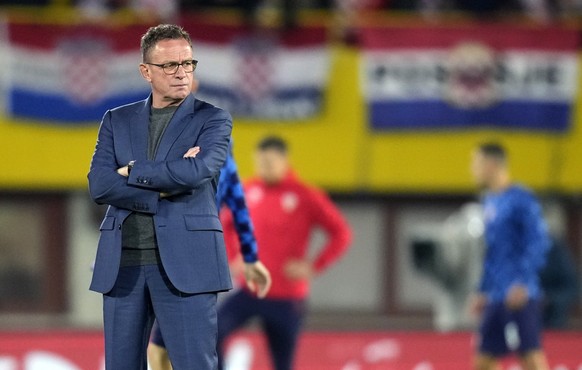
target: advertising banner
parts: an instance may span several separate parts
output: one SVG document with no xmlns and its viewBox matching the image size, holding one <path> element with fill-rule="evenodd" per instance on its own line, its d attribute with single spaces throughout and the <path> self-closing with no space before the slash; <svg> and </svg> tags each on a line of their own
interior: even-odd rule
<svg viewBox="0 0 582 370">
<path fill-rule="evenodd" d="M 458 333 L 442 334 L 427 332 L 307 332 L 301 337 L 294 368 L 301 370 L 465 370 L 471 367 L 472 337 L 471 333 Z M 100 332 L 48 331 L 24 333 L 0 333 L 0 370 L 104 370 L 103 338 Z M 225 363 L 228 370 L 271 370 L 271 362 L 264 338 L 256 332 L 242 332 L 231 339 L 227 346 Z M 544 344 L 549 360 L 551 370 L 578 370 L 582 368 L 582 355 L 579 350 L 582 345 L 582 336 L 573 333 L 550 333 L 546 335 Z M 504 364 L 504 369 L 517 369 L 517 359 L 509 358 Z"/>
<path fill-rule="evenodd" d="M 522 28 L 505 25 L 476 24 L 462 27 L 384 27 L 360 29 L 363 47 L 361 60 L 362 88 L 368 108 L 369 123 L 372 128 L 380 130 L 450 129 L 483 128 L 536 130 L 559 132 L 567 130 L 571 124 L 574 101 L 578 90 L 578 62 L 579 32 L 573 29 L 536 27 Z"/>
</svg>

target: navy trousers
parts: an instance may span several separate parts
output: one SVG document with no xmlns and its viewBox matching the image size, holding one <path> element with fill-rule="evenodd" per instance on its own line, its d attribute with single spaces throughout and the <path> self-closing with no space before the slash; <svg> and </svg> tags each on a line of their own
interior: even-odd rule
<svg viewBox="0 0 582 370">
<path fill-rule="evenodd" d="M 174 370 L 217 370 L 217 355 L 216 351 L 217 333 L 216 293 L 186 294 L 179 292 L 171 283 L 161 265 L 121 267 L 114 289 L 103 296 L 106 370 L 147 370 L 147 346 L 152 325 L 155 317 L 164 336 L 168 352 Z"/>
<path fill-rule="evenodd" d="M 227 337 L 253 318 L 258 318 L 261 323 L 267 337 L 274 368 L 278 370 L 291 370 L 293 366 L 293 360 L 298 339 L 306 309 L 304 300 L 259 299 L 242 290 L 226 299 L 220 306 L 218 314 L 219 320 L 218 350 L 219 356 L 219 369 L 224 370 L 224 360 L 223 347 Z"/>
</svg>

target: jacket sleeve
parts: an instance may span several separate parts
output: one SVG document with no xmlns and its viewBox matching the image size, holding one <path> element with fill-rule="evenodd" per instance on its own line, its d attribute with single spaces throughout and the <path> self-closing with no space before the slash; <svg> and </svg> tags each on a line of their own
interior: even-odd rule
<svg viewBox="0 0 582 370">
<path fill-rule="evenodd" d="M 226 209 L 228 207 L 223 207 L 220 212 L 220 220 L 222 224 L 223 228 L 223 232 L 227 255 L 228 260 L 230 264 L 241 256 L 240 250 L 239 239 L 238 240 L 234 224 L 234 220 L 231 211 Z"/>
<path fill-rule="evenodd" d="M 315 258 L 314 265 L 316 272 L 320 273 L 341 257 L 347 250 L 352 240 L 352 232 L 347 222 L 339 210 L 326 194 L 316 189 L 310 189 L 310 203 L 312 207 L 312 213 L 314 220 L 327 234 L 327 242 L 322 249 L 318 256 Z"/>
<path fill-rule="evenodd" d="M 109 110 L 104 116 L 99 129 L 98 138 L 94 153 L 92 159 L 88 176 L 89 191 L 92 198 L 96 203 L 111 205 L 120 208 L 147 213 L 154 214 L 157 212 L 159 193 L 154 191 L 137 188 L 138 187 L 128 186 L 127 179 L 117 173 L 117 169 L 123 166 L 117 163 L 114 146 L 114 141 L 111 117 L 111 113 Z"/>
<path fill-rule="evenodd" d="M 550 240 L 547 228 L 543 218 L 541 207 L 532 195 L 522 198 L 515 210 L 522 233 L 523 240 L 521 258 L 518 265 L 518 282 L 524 283 L 527 282 L 529 277 L 537 275 L 546 262 L 546 256 L 550 246 Z"/>
<path fill-rule="evenodd" d="M 150 160 L 136 161 L 128 179 L 128 184 L 138 187 L 172 193 L 194 189 L 204 183 L 216 177 L 226 159 L 232 127 L 232 120 L 229 114 L 222 110 L 217 110 L 215 114 L 204 123 L 196 143 L 201 149 L 200 153 L 194 158 L 183 158 L 164 161 L 154 161 Z"/>
<path fill-rule="evenodd" d="M 219 182 L 219 188 L 222 187 L 224 196 L 223 200 L 232 213 L 233 222 L 238 238 L 241 253 L 245 262 L 252 263 L 258 261 L 257 250 L 257 245 L 254 233 L 254 228 L 246 202 L 243 188 L 238 175 L 237 166 L 232 155 L 229 155 L 224 167 L 221 172 L 221 182 Z"/>
</svg>

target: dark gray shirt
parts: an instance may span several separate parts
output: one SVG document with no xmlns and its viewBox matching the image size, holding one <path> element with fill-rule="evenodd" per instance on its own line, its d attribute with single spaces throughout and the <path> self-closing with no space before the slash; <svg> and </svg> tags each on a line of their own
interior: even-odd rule
<svg viewBox="0 0 582 370">
<path fill-rule="evenodd" d="M 134 212 L 126 218 L 123 224 L 122 231 L 122 250 L 121 267 L 153 264 L 160 263 L 159 253 L 156 240 L 153 216 L 148 214 L 138 212 Z M 178 107 L 173 106 L 164 108 L 151 108 L 150 115 L 150 122 L 148 128 L 148 159 L 153 160 L 155 156 L 164 132 L 173 115 Z"/>
</svg>

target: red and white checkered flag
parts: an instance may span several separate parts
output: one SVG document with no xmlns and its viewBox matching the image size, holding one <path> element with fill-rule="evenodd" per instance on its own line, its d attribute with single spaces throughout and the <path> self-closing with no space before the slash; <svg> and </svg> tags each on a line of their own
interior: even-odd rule
<svg viewBox="0 0 582 370">
<path fill-rule="evenodd" d="M 66 40 L 61 45 L 60 50 L 62 81 L 70 99 L 77 104 L 86 105 L 98 104 L 105 95 L 108 81 L 107 70 L 107 62 L 110 51 L 106 43 L 95 39 L 76 39 L 74 40 Z"/>
<path fill-rule="evenodd" d="M 247 39 L 241 40 L 237 46 L 238 53 L 237 58 L 238 77 L 237 86 L 241 99 L 250 103 L 256 103 L 266 98 L 273 93 L 273 75 L 275 72 L 275 59 L 277 52 L 276 44 L 272 40 L 254 37 Z"/>
</svg>

